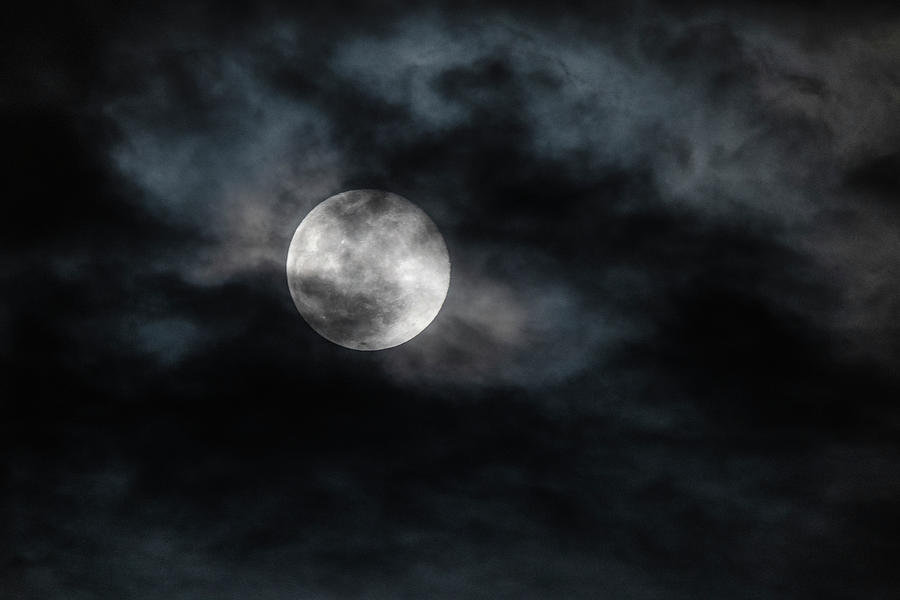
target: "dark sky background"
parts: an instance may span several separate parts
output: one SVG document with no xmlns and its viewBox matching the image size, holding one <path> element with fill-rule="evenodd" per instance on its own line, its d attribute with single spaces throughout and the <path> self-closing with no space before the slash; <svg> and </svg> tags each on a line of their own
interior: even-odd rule
<svg viewBox="0 0 900 600">
<path fill-rule="evenodd" d="M 175 3 L 137 10 L 100 2 L 6 10 L 0 35 L 5 187 L 0 238 L 0 598 L 13 600 L 162 599 L 630 599 L 897 599 L 900 582 L 900 16 L 890 3 L 696 3 L 680 7 L 642 3 L 489 3 Z M 443 311 L 423 334 L 395 349 L 364 354 L 330 344 L 312 331 L 293 307 L 283 267 L 296 224 L 323 198 L 353 188 L 382 188 L 408 197 L 432 217 L 447 239 L 454 274 Z"/>
</svg>

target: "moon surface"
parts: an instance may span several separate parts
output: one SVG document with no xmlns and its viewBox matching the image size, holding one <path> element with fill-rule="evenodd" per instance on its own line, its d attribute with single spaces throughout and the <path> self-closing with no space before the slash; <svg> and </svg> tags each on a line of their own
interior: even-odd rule
<svg viewBox="0 0 900 600">
<path fill-rule="evenodd" d="M 420 208 L 401 196 L 381 190 L 351 190 L 329 197 L 310 211 L 297 228 L 290 245 L 286 264 L 289 289 L 297 310 L 313 329 L 326 339 L 345 347 L 358 350 L 381 350 L 399 345 L 415 337 L 429 325 L 439 312 L 448 292 L 450 277 L 450 261 L 444 238 L 432 220 Z"/>
</svg>

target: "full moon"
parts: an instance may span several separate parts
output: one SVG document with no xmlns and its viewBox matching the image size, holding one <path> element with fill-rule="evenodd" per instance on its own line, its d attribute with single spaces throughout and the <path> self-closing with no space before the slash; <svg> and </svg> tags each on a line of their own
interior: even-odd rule
<svg viewBox="0 0 900 600">
<path fill-rule="evenodd" d="M 401 196 L 380 190 L 351 190 L 328 198 L 313 208 L 297 227 L 290 245 L 286 265 L 288 286 L 296 308 L 309 325 L 324 338 L 345 347 L 358 350 L 381 350 L 402 344 L 422 332 L 438 314 L 448 292 L 450 277 L 450 263 L 446 244 L 436 225 L 420 208 Z"/>
</svg>

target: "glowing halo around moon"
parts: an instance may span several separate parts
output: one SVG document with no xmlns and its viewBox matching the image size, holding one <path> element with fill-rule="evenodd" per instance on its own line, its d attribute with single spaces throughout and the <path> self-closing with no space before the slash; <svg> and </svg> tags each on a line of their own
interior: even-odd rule
<svg viewBox="0 0 900 600">
<path fill-rule="evenodd" d="M 286 265 L 288 286 L 296 308 L 311 327 L 324 338 L 345 347 L 358 350 L 380 350 L 400 345 L 422 332 L 440 311 L 449 289 L 450 263 L 446 243 L 436 225 L 423 211 L 402 196 L 379 190 L 351 190 L 330 197 L 313 208 L 297 227 L 289 248 Z"/>
</svg>

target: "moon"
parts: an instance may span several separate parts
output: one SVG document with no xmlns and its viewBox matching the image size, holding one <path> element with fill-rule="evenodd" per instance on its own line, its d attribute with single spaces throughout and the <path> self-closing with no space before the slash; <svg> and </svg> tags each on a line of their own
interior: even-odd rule
<svg viewBox="0 0 900 600">
<path fill-rule="evenodd" d="M 385 191 L 364 189 L 347 191 L 328 198 L 312 209 L 297 227 L 289 248 L 286 265 L 288 286 L 296 308 L 308 324 L 323 337 L 346 348 L 369 351 L 390 348 L 408 341 L 423 331 L 438 314 L 448 293 L 450 279 L 450 262 L 446 244 L 438 228 L 425 212 L 404 197 Z"/>
</svg>

